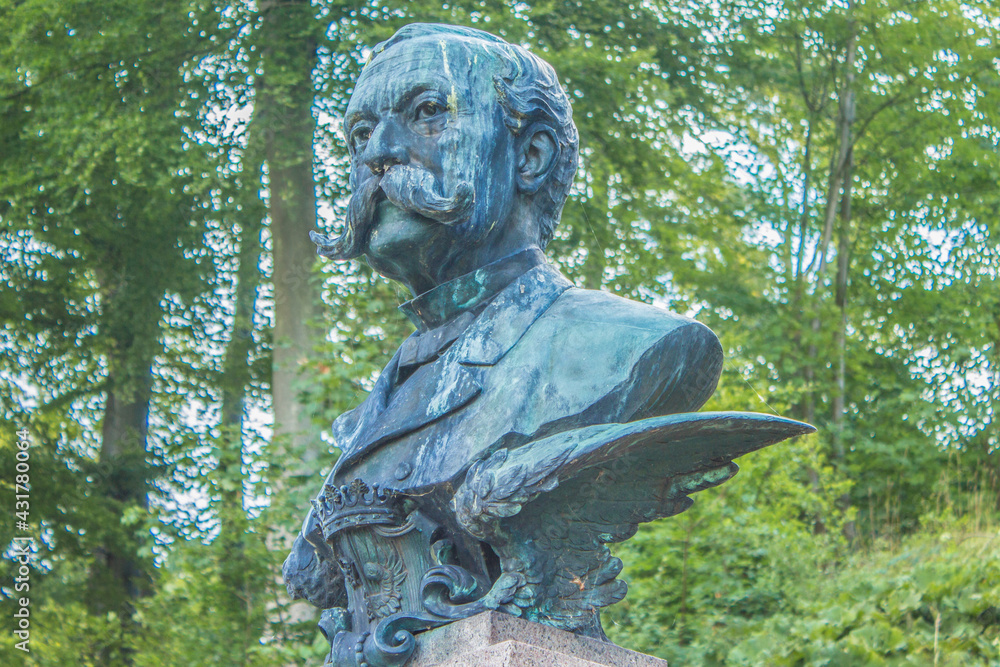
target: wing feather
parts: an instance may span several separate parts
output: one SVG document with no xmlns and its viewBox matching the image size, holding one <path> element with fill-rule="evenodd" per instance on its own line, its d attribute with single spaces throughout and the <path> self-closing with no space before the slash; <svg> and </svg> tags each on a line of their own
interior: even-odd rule
<svg viewBox="0 0 1000 667">
<path fill-rule="evenodd" d="M 746 453 L 815 429 L 799 422 L 755 413 L 697 413 L 657 417 L 625 424 L 602 424 L 560 433 L 512 450 L 500 450 L 472 466 L 452 502 L 459 522 L 474 536 L 488 542 L 500 557 L 504 571 L 521 573 L 526 583 L 514 596 L 513 604 L 524 616 L 576 632 L 593 623 L 594 611 L 624 598 L 628 586 L 617 578 L 623 563 L 611 555 L 607 545 L 633 536 L 639 524 L 680 513 L 692 505 L 691 494 L 729 480 L 739 468 L 732 460 Z"/>
</svg>

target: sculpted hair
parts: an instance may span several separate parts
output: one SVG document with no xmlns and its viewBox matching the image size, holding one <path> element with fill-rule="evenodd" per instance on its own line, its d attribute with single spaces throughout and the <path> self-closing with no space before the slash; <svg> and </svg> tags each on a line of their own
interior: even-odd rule
<svg viewBox="0 0 1000 667">
<path fill-rule="evenodd" d="M 568 194 L 577 169 L 579 145 L 578 132 L 573 122 L 570 101 L 561 86 L 554 70 L 549 64 L 524 49 L 486 32 L 472 28 L 434 24 L 414 23 L 401 28 L 389 39 L 375 46 L 371 55 L 372 60 L 388 48 L 408 39 L 449 35 L 481 41 L 501 65 L 501 73 L 494 76 L 493 81 L 507 126 L 515 137 L 536 123 L 543 123 L 552 129 L 560 150 L 548 179 L 532 198 L 539 226 L 540 244 L 543 248 L 550 240 Z"/>
</svg>

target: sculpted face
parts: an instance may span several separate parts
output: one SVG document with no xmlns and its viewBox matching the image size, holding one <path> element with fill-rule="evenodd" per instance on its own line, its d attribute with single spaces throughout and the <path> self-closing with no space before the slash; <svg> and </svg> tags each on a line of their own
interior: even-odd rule
<svg viewBox="0 0 1000 667">
<path fill-rule="evenodd" d="M 449 37 L 418 37 L 392 46 L 375 57 L 360 76 L 345 116 L 345 130 L 352 158 L 351 184 L 354 194 L 347 224 L 353 224 L 357 242 L 375 271 L 407 285 L 416 294 L 532 244 L 535 238 L 512 220 L 517 207 L 515 140 L 505 125 L 492 80 L 497 65 L 494 58 L 478 40 Z"/>
</svg>

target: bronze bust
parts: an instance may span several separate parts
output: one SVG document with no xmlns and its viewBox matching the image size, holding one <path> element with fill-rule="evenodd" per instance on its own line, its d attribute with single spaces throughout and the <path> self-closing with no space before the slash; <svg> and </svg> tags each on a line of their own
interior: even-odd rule
<svg viewBox="0 0 1000 667">
<path fill-rule="evenodd" d="M 489 34 L 469 28 L 414 23 L 376 47 L 358 82 L 345 115 L 353 193 L 344 230 L 336 240 L 313 234 L 321 254 L 339 261 L 363 256 L 376 271 L 407 286 L 415 297 L 400 307 L 417 328 L 387 364 L 367 399 L 332 424 L 340 457 L 314 502 L 283 570 L 290 593 L 324 609 L 320 626 L 331 642 L 330 665 L 404 665 L 420 631 L 493 608 L 602 640 L 600 609 L 625 597 L 626 584 L 616 578 L 623 564 L 605 546 L 633 535 L 639 523 L 679 513 L 691 505 L 690 493 L 727 481 L 737 470 L 734 457 L 813 429 L 797 422 L 751 413 L 695 413 L 716 389 L 723 353 L 715 334 L 696 321 L 644 304 L 574 286 L 546 261 L 542 250 L 552 235 L 577 167 L 578 137 L 568 100 L 552 68 L 534 55 Z"/>
</svg>

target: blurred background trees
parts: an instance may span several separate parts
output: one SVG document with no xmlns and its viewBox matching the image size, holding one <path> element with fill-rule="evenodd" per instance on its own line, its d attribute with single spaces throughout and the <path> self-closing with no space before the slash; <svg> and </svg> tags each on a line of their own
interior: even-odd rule
<svg viewBox="0 0 1000 667">
<path fill-rule="evenodd" d="M 707 408 L 773 412 L 812 421 L 820 433 L 746 457 L 742 474 L 677 518 L 646 526 L 621 550 L 632 593 L 606 615 L 613 640 L 685 665 L 991 665 L 1000 661 L 1000 214 L 1000 10 L 993 1 L 802 0 L 463 2 L 274 2 L 21 0 L 0 3 L 0 279 L 0 498 L 13 509 L 15 430 L 28 428 L 31 441 L 31 527 L 37 546 L 31 583 L 32 653 L 15 650 L 13 635 L 0 635 L 3 664 L 67 665 L 315 665 L 326 651 L 309 610 L 289 605 L 277 572 L 309 498 L 336 455 L 323 433 L 334 416 L 358 403 L 408 328 L 394 306 L 409 297 L 362 266 L 317 263 L 305 231 L 336 228 L 346 197 L 346 152 L 339 134 L 340 115 L 370 47 L 412 20 L 470 24 L 527 46 L 555 65 L 574 104 L 583 161 L 549 256 L 575 281 L 696 316 L 720 333 L 728 358 L 719 392 Z M 3 616 L 13 612 L 12 562 L 3 560 Z M 4 522 L 0 542 L 10 544 L 14 523 Z"/>
</svg>

